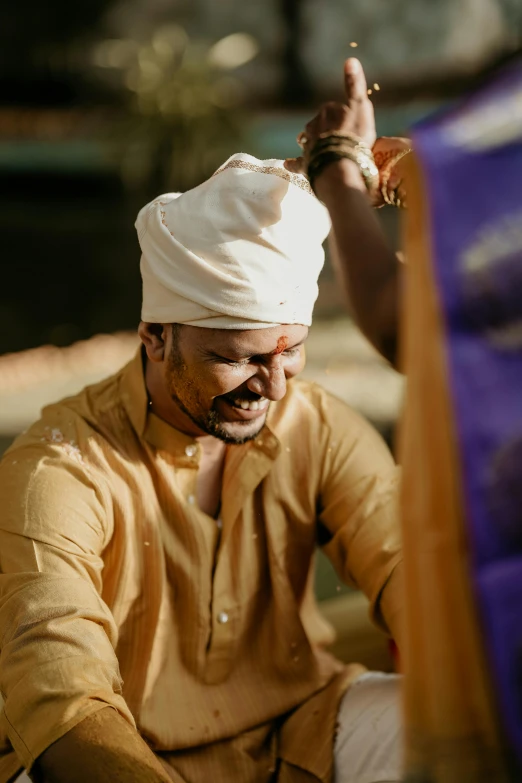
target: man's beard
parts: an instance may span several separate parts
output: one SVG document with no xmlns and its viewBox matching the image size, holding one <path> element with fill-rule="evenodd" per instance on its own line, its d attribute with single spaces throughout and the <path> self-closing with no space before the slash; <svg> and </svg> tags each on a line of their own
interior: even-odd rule
<svg viewBox="0 0 522 783">
<path fill-rule="evenodd" d="M 225 429 L 224 424 L 220 419 L 218 413 L 214 409 L 210 409 L 206 415 L 197 416 L 192 413 L 175 393 L 171 388 L 170 393 L 172 399 L 182 411 L 200 429 L 207 434 L 217 438 L 228 444 L 232 444 L 239 445 L 255 439 L 264 427 L 265 423 L 256 431 L 246 436 L 233 436 Z"/>
<path fill-rule="evenodd" d="M 187 405 L 178 395 L 175 390 L 178 385 L 185 386 L 189 399 L 194 400 L 194 408 L 203 407 L 199 401 L 197 391 L 193 388 L 194 384 L 189 376 L 188 369 L 183 360 L 175 343 L 174 343 L 170 357 L 169 366 L 169 393 L 171 398 L 185 415 L 200 429 L 207 434 L 217 438 L 228 444 L 239 445 L 255 439 L 265 426 L 266 416 L 261 427 L 256 431 L 244 436 L 233 436 L 226 429 L 227 422 L 222 422 L 217 411 L 212 408 L 204 414 L 200 415 L 194 414 Z M 229 401 L 233 401 L 234 397 L 230 394 L 222 396 Z M 236 423 L 241 425 L 241 421 Z"/>
</svg>

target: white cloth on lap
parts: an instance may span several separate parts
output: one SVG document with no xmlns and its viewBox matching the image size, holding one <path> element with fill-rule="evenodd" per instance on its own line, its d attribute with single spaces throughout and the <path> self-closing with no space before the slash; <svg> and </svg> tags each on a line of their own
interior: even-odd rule
<svg viewBox="0 0 522 783">
<path fill-rule="evenodd" d="M 376 672 L 368 672 L 357 679 L 344 696 L 338 715 L 338 727 L 334 750 L 334 783 L 394 783 L 402 780 L 403 750 L 403 725 L 401 707 L 401 676 Z"/>
</svg>

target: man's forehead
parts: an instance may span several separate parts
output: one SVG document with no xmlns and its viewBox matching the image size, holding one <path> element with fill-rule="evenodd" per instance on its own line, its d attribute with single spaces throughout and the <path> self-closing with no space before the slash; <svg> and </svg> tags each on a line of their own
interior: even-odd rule
<svg viewBox="0 0 522 783">
<path fill-rule="evenodd" d="M 197 341 L 201 346 L 216 350 L 226 348 L 244 354 L 251 354 L 280 353 L 289 348 L 304 341 L 308 333 L 308 327 L 294 324 L 253 330 L 235 330 L 198 328 Z"/>
</svg>

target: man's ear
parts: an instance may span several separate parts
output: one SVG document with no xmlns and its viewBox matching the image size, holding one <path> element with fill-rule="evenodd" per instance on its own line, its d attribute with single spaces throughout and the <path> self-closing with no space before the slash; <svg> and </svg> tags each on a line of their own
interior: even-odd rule
<svg viewBox="0 0 522 783">
<path fill-rule="evenodd" d="M 165 357 L 167 332 L 168 325 L 153 323 L 140 322 L 138 329 L 139 336 L 145 348 L 149 360 L 153 362 L 161 362 Z"/>
</svg>

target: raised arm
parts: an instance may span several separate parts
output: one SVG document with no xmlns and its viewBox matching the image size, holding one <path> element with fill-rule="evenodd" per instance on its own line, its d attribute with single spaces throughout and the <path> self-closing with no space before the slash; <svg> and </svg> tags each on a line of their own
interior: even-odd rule
<svg viewBox="0 0 522 783">
<path fill-rule="evenodd" d="M 329 210 L 332 222 L 332 232 L 330 240 L 331 255 L 335 271 L 346 291 L 355 320 L 363 333 L 372 344 L 392 365 L 396 366 L 398 345 L 400 282 L 401 266 L 383 231 L 376 214 L 369 204 L 368 196 L 357 167 L 351 161 L 343 160 L 329 166 L 319 176 L 316 183 L 317 194 Z"/>
<path fill-rule="evenodd" d="M 329 210 L 332 223 L 330 243 L 336 273 L 347 292 L 355 319 L 362 331 L 378 351 L 394 365 L 397 361 L 397 344 L 402 266 L 384 234 L 373 207 L 382 205 L 382 197 L 378 188 L 370 196 L 358 165 L 349 159 L 330 162 L 314 179 L 313 186 L 317 195 Z M 375 125 L 373 105 L 368 97 L 365 76 L 358 60 L 350 59 L 345 62 L 345 83 L 346 103 L 326 103 L 308 125 L 302 135 L 303 157 L 286 161 L 286 167 L 294 171 L 307 171 L 308 159 L 319 137 L 337 132 L 354 134 L 374 149 L 377 163 L 383 166 L 397 153 L 409 147 L 408 139 L 375 139 Z M 396 180 L 389 183 L 392 188 L 398 184 Z M 393 170 L 393 177 L 397 178 L 397 171 Z"/>
</svg>

